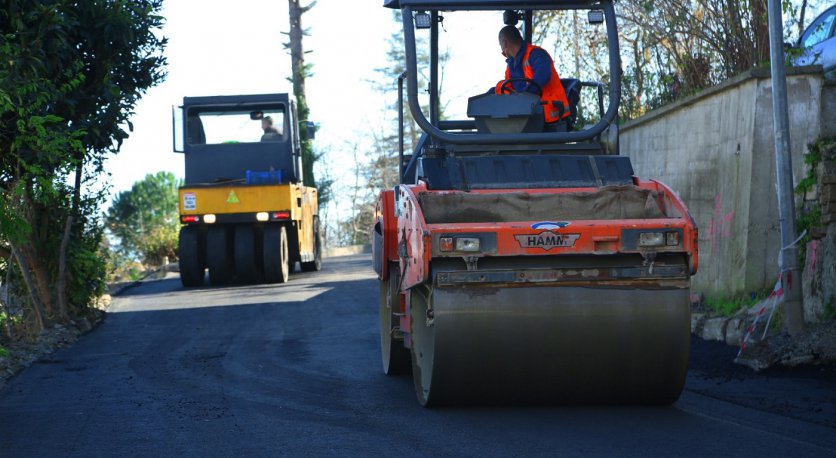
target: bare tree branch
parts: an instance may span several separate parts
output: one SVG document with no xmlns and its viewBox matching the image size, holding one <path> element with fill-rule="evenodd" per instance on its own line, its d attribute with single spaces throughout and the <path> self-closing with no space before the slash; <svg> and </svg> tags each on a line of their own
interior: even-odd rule
<svg viewBox="0 0 836 458">
<path fill-rule="evenodd" d="M 304 13 L 308 11 L 314 7 L 316 5 L 317 1 L 315 0 L 308 5 L 304 7 L 302 7 L 301 12 Z"/>
</svg>

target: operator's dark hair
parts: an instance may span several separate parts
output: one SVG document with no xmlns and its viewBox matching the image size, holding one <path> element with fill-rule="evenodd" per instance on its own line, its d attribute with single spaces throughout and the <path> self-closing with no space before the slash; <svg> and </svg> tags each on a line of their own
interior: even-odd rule
<svg viewBox="0 0 836 458">
<path fill-rule="evenodd" d="M 499 38 L 506 40 L 513 44 L 521 44 L 523 41 L 522 36 L 520 32 L 516 27 L 511 25 L 507 25 L 499 31 Z"/>
</svg>

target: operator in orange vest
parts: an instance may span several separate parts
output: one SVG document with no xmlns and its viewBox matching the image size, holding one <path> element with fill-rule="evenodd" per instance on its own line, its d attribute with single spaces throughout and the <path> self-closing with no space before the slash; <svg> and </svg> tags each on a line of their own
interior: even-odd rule
<svg viewBox="0 0 836 458">
<path fill-rule="evenodd" d="M 500 48 L 507 64 L 505 75 L 505 80 L 499 82 L 495 88 L 495 92 L 499 94 L 504 81 L 513 78 L 527 78 L 535 82 L 535 84 L 520 80 L 514 81 L 507 84 L 503 92 L 529 92 L 537 94 L 542 90 L 540 97 L 543 104 L 545 123 L 555 123 L 570 115 L 568 100 L 551 56 L 543 49 L 523 41 L 520 31 L 514 26 L 508 25 L 501 29 L 498 36 Z"/>
</svg>

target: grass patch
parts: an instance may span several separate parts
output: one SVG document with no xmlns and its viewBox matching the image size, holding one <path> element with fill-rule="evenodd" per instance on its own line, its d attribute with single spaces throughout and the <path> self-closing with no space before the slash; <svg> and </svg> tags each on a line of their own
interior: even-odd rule
<svg viewBox="0 0 836 458">
<path fill-rule="evenodd" d="M 0 358 L 5 358 L 10 356 L 10 354 L 9 350 L 2 346 L 0 346 Z"/>
<path fill-rule="evenodd" d="M 764 290 L 746 295 L 742 295 L 731 297 L 707 297 L 705 303 L 708 309 L 718 316 L 730 316 L 744 308 L 750 307 L 767 297 L 769 291 Z"/>
</svg>

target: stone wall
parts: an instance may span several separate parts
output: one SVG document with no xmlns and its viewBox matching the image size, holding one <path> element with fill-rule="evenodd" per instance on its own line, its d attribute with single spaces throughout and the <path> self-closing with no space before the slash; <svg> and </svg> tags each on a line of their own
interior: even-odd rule
<svg viewBox="0 0 836 458">
<path fill-rule="evenodd" d="M 836 137 L 830 137 L 834 140 L 825 144 L 820 144 L 821 161 L 812 175 L 817 182 L 805 197 L 804 205 L 806 210 L 820 209 L 821 215 L 820 224 L 814 225 L 811 230 L 811 239 L 806 248 L 806 258 L 804 266 L 803 281 L 805 320 L 811 322 L 836 318 L 836 266 Z"/>
<path fill-rule="evenodd" d="M 777 257 L 780 249 L 777 207 L 771 85 L 768 72 L 754 70 L 680 102 L 666 106 L 625 124 L 621 129 L 621 154 L 630 156 L 637 175 L 666 183 L 679 193 L 689 207 L 699 226 L 699 271 L 693 280 L 693 289 L 706 294 L 727 296 L 763 290 L 773 287 L 777 274 Z M 836 85 L 822 79 L 820 67 L 788 69 L 787 79 L 793 171 L 796 182 L 805 176 L 803 158 L 809 144 L 836 129 Z"/>
</svg>

